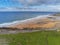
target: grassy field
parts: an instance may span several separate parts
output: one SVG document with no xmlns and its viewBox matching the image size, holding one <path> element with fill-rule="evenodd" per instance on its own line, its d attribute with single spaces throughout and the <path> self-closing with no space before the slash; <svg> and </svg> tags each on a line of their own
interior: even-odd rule
<svg viewBox="0 0 60 45">
<path fill-rule="evenodd" d="M 9 41 L 9 45 L 60 45 L 60 32 L 52 31 L 42 31 L 38 32 L 34 32 L 30 33 L 25 33 L 13 34 L 4 35 L 0 35 L 0 39 L 1 37 L 3 40 L 3 38 Z"/>
</svg>

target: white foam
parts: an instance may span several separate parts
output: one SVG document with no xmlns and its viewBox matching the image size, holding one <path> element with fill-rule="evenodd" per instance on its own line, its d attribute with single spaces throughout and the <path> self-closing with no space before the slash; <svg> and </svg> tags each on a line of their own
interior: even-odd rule
<svg viewBox="0 0 60 45">
<path fill-rule="evenodd" d="M 24 20 L 20 20 L 7 23 L 4 23 L 0 24 L 0 27 L 8 27 L 12 25 L 15 25 L 16 24 L 25 22 L 37 19 L 48 17 L 50 15 L 42 15 L 40 16 L 39 16 L 32 18 Z"/>
</svg>

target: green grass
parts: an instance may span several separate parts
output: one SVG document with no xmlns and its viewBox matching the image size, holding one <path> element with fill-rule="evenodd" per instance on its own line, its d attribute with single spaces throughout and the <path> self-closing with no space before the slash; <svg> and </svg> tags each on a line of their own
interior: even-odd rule
<svg viewBox="0 0 60 45">
<path fill-rule="evenodd" d="M 10 44 L 9 42 L 9 45 L 60 45 L 60 32 L 52 31 L 41 31 L 39 32 L 35 32 L 29 33 L 25 33 L 13 34 L 4 35 L 0 35 L 0 38 L 7 38 L 5 39 L 9 40 Z"/>
</svg>

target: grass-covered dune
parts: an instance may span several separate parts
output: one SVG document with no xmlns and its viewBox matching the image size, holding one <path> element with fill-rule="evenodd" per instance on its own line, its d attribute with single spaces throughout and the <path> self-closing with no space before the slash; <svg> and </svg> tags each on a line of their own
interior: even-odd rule
<svg viewBox="0 0 60 45">
<path fill-rule="evenodd" d="M 13 34 L 9 34 L 1 35 L 0 33 L 0 38 L 5 39 L 9 41 L 9 45 L 60 45 L 60 32 L 52 31 L 39 31 L 41 32 L 37 32 L 25 33 Z"/>
</svg>

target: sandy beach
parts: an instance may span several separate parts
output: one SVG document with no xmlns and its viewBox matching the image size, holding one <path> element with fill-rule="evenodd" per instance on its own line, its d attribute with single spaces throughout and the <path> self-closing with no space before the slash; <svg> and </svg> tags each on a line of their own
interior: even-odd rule
<svg viewBox="0 0 60 45">
<path fill-rule="evenodd" d="M 57 28 L 60 27 L 60 26 L 57 25 L 60 24 L 60 20 L 58 20 L 58 18 L 59 16 L 56 16 L 56 15 L 55 16 L 53 15 L 38 16 L 30 19 L 22 20 L 22 21 L 14 21 L 14 22 L 10 22 L 10 23 L 4 23 L 4 24 L 0 24 L 0 27 L 8 27 L 8 28 L 10 27 L 10 28 L 17 28 L 18 29 L 24 30 L 24 29 L 55 29 L 57 27 Z M 58 26 L 58 27 L 57 26 Z"/>
<path fill-rule="evenodd" d="M 26 28 L 31 29 L 52 29 L 59 28 L 60 26 L 59 27 L 60 23 L 60 19 L 59 21 L 60 16 L 55 16 L 57 15 L 53 16 L 55 15 L 47 15 L 43 16 L 40 16 L 33 18 L 25 20 L 20 22 L 15 22 L 17 23 L 7 26 L 10 27 L 22 29 Z"/>
<path fill-rule="evenodd" d="M 60 14 L 55 14 L 57 15 L 51 15 L 39 16 L 32 18 L 20 21 L 15 21 L 13 22 L 0 24 L 0 34 L 13 34 L 20 33 L 33 32 L 47 30 L 56 30 L 60 29 L 60 19 L 59 21 L 60 15 L 59 17 Z"/>
</svg>

